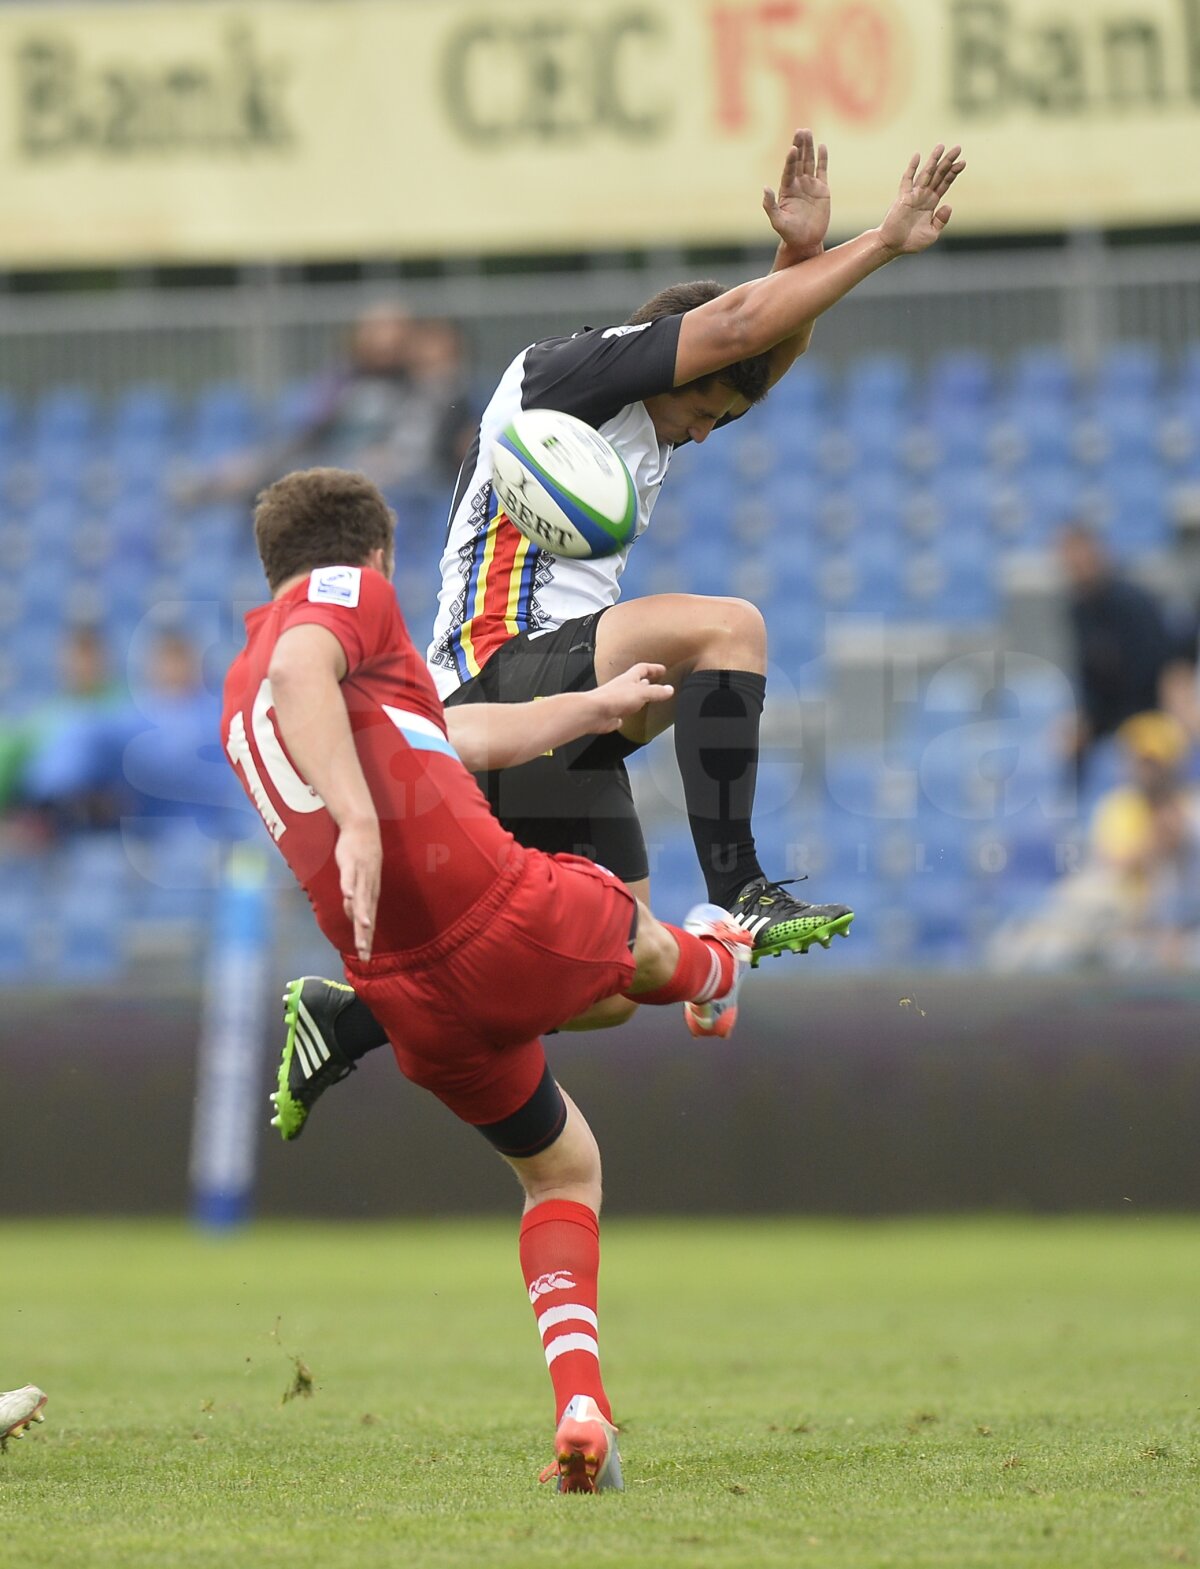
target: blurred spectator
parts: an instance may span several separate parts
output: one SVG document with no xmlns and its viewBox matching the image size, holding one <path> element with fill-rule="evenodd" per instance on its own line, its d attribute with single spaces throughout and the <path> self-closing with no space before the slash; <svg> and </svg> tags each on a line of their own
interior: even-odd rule
<svg viewBox="0 0 1200 1569">
<path fill-rule="evenodd" d="M 1004 970 L 1055 970 L 1091 964 L 1108 967 L 1173 968 L 1200 958 L 1196 940 L 1200 925 L 1200 801 L 1182 780 L 1190 742 L 1180 721 L 1163 712 L 1146 712 L 1127 719 L 1116 734 L 1129 768 L 1129 781 L 1100 796 L 1092 816 L 1084 865 L 1055 886 L 1040 914 L 1014 921 L 993 938 L 989 955 L 993 968 Z"/>
<path fill-rule="evenodd" d="M 1098 741 L 1114 733 L 1132 715 L 1159 708 L 1163 702 L 1163 676 L 1180 657 L 1179 637 L 1171 626 L 1164 609 L 1149 591 L 1121 576 L 1103 544 L 1089 529 L 1073 524 L 1059 535 L 1059 554 L 1069 593 L 1069 613 L 1079 694 L 1079 717 L 1067 743 L 1081 778 L 1085 777 L 1088 754 Z"/>
<path fill-rule="evenodd" d="M 63 694 L 0 733 L 0 807 L 18 808 L 18 833 L 38 839 L 79 828 L 114 826 L 119 815 L 119 762 L 124 733 L 123 722 L 127 701 L 122 686 L 111 677 L 103 638 L 92 626 L 76 626 L 67 632 L 61 658 Z"/>
<path fill-rule="evenodd" d="M 289 439 L 239 454 L 216 477 L 193 488 L 184 500 L 250 499 L 261 487 L 289 469 L 325 465 L 361 470 L 384 489 L 442 491 L 453 481 L 475 428 L 461 333 L 453 323 L 440 320 L 416 321 L 395 304 L 375 306 L 360 318 L 351 332 L 348 364 L 313 384 L 311 406 Z"/>
<path fill-rule="evenodd" d="M 122 762 L 127 827 L 151 828 L 163 818 L 186 819 L 198 823 L 214 838 L 235 827 L 231 818 L 246 819 L 245 799 L 235 785 L 229 789 L 229 771 L 223 755 L 220 731 L 221 701 L 204 683 L 199 653 L 187 636 L 173 629 L 157 634 L 137 696 L 137 703 L 127 717 Z"/>
<path fill-rule="evenodd" d="M 91 628 L 79 628 L 70 635 L 64 657 L 64 696 L 34 716 L 10 746 L 25 746 L 15 777 L 10 835 L 34 845 L 80 831 L 116 829 L 136 820 L 146 827 L 165 817 L 193 819 L 215 835 L 238 830 L 244 804 L 236 785 L 231 790 L 221 751 L 219 698 L 204 685 L 197 650 L 186 636 L 176 631 L 160 632 L 154 641 L 135 698 L 108 679 L 102 643 Z"/>
</svg>

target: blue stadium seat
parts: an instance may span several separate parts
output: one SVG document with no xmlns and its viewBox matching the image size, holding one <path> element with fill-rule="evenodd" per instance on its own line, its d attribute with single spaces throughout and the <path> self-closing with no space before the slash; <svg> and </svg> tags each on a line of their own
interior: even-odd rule
<svg viewBox="0 0 1200 1569">
<path fill-rule="evenodd" d="M 194 550 L 182 562 L 176 581 L 180 598 L 186 601 L 204 601 L 215 600 L 223 604 L 230 601 L 233 575 L 228 558 L 223 553 L 207 550 Z"/>
<path fill-rule="evenodd" d="M 903 574 L 905 549 L 897 539 L 878 536 L 872 540 L 870 549 L 841 551 L 831 554 L 817 571 L 816 584 L 823 603 L 829 610 L 888 616 L 903 614 L 905 606 Z"/>
<path fill-rule="evenodd" d="M 1108 461 L 1143 461 L 1156 460 L 1160 447 L 1165 415 L 1157 401 L 1140 397 L 1106 397 L 1096 402 L 1091 410 Z"/>
<path fill-rule="evenodd" d="M 949 536 L 935 549 L 909 555 L 904 566 L 905 613 L 954 625 L 973 625 L 990 623 L 996 619 L 999 607 L 994 549 L 988 540 L 976 535 L 965 534 L 957 537 Z"/>
<path fill-rule="evenodd" d="M 981 716 L 983 695 L 980 673 L 974 661 L 967 659 L 954 659 L 940 666 L 930 677 L 919 699 L 914 734 L 929 736 L 951 727 L 977 719 Z"/>
<path fill-rule="evenodd" d="M 162 447 L 169 443 L 175 427 L 177 412 L 174 398 L 170 390 L 158 384 L 142 383 L 128 388 L 118 399 L 113 413 L 112 430 L 115 444 L 119 445 L 124 442 L 143 443 Z"/>
<path fill-rule="evenodd" d="M 985 408 L 965 402 L 960 405 L 949 405 L 931 410 L 927 420 L 927 431 L 937 468 L 944 473 L 962 470 L 973 472 L 981 469 L 989 463 L 993 425 L 992 418 Z"/>
<path fill-rule="evenodd" d="M 6 854 L 0 855 L 0 980 L 11 982 L 27 982 L 37 960 L 39 927 L 47 919 L 46 858 Z"/>
<path fill-rule="evenodd" d="M 1053 767 L 1041 736 L 1014 720 L 991 720 L 957 725 L 927 739 L 918 762 L 924 807 L 968 822 L 1013 820 L 1035 804 L 1047 812 L 1057 804 L 1058 770 Z"/>
<path fill-rule="evenodd" d="M 63 604 L 71 578 L 69 542 L 49 534 L 38 539 L 38 555 L 23 567 L 5 575 L 7 584 L 20 617 L 26 624 L 53 625 L 62 618 Z"/>
<path fill-rule="evenodd" d="M 1176 388 L 1179 395 L 1200 398 L 1200 341 L 1192 341 L 1184 346 L 1176 380 Z"/>
<path fill-rule="evenodd" d="M 858 414 L 867 410 L 902 410 L 910 401 L 913 378 L 911 364 L 906 356 L 881 353 L 863 356 L 852 362 L 845 373 L 842 403 L 847 413 Z"/>
<path fill-rule="evenodd" d="M 149 560 L 155 550 L 163 527 L 163 508 L 158 498 L 152 494 L 143 493 L 119 496 L 114 502 L 109 513 L 109 522 L 119 555 L 135 553 Z"/>
<path fill-rule="evenodd" d="M 128 627 L 136 624 L 147 611 L 152 603 L 160 576 L 156 563 L 139 550 L 129 549 L 105 564 L 97 579 L 106 617 L 114 626 Z"/>
<path fill-rule="evenodd" d="M 710 522 L 707 527 L 698 527 L 688 546 L 677 553 L 676 560 L 681 577 L 680 590 L 693 593 L 718 594 L 728 592 L 729 578 L 737 559 L 737 545 L 725 530 L 715 526 Z"/>
<path fill-rule="evenodd" d="M 810 530 L 818 525 L 822 508 L 830 492 L 828 481 L 813 466 L 786 465 L 765 478 L 756 490 L 755 505 L 764 509 L 771 519 L 771 538 L 791 538 L 798 529 Z M 734 513 L 735 525 L 744 503 L 740 503 Z"/>
<path fill-rule="evenodd" d="M 127 497 L 145 498 L 160 506 L 166 505 L 166 488 L 168 476 L 168 452 L 152 438 L 134 438 L 126 437 L 113 447 L 111 454 L 113 473 L 118 494 Z"/>
<path fill-rule="evenodd" d="M 16 400 L 9 394 L 0 388 L 0 455 L 7 453 L 19 440 L 21 425 Z"/>
<path fill-rule="evenodd" d="M 824 629 L 823 616 L 815 605 L 782 601 L 777 598 L 761 607 L 767 620 L 768 638 L 768 659 L 792 683 L 802 680 L 805 667 L 824 653 Z"/>
<path fill-rule="evenodd" d="M 850 476 L 843 491 L 857 514 L 857 526 L 852 537 L 868 543 L 883 537 L 895 538 L 900 533 L 903 523 L 903 511 L 908 489 L 905 477 L 891 466 L 862 467 Z"/>
<path fill-rule="evenodd" d="M 1065 672 L 1056 666 L 1046 664 L 1021 668 L 1016 663 L 1014 656 L 1009 656 L 1009 667 L 1002 671 L 1003 684 L 993 695 L 999 717 L 1016 717 L 1032 726 L 1043 725 L 1052 720 L 1073 712 L 1076 706 L 1074 687 Z"/>
<path fill-rule="evenodd" d="M 829 424 L 832 410 L 832 393 L 828 371 L 821 361 L 805 355 L 777 385 L 754 414 L 756 430 L 795 445 L 802 442 L 810 448 L 821 431 Z"/>
<path fill-rule="evenodd" d="M 132 900 L 135 913 L 140 919 L 178 921 L 203 921 L 209 915 L 219 872 L 221 846 L 204 836 L 192 820 L 163 818 L 148 821 L 129 848 L 133 865 Z"/>
<path fill-rule="evenodd" d="M 994 517 L 997 498 L 997 485 L 984 469 L 948 467 L 931 475 L 930 488 L 942 511 L 944 537 L 948 539 L 968 534 L 981 538 L 987 535 Z"/>
<path fill-rule="evenodd" d="M 234 503 L 216 503 L 195 510 L 187 518 L 173 522 L 171 526 L 183 535 L 190 551 L 215 555 L 227 563 L 253 549 L 253 536 L 249 518 L 242 507 Z"/>
<path fill-rule="evenodd" d="M 197 400 L 193 416 L 189 445 L 190 456 L 197 462 L 212 461 L 252 445 L 260 437 L 260 422 L 258 412 L 246 390 L 236 382 L 211 385 L 203 391 Z"/>
<path fill-rule="evenodd" d="M 87 490 L 96 461 L 96 453 L 88 447 L 54 441 L 41 443 L 30 449 L 29 460 L 36 477 L 37 495 L 42 502 L 64 501 L 74 508 Z"/>
<path fill-rule="evenodd" d="M 45 394 L 35 409 L 32 431 L 35 443 L 45 442 L 66 445 L 83 445 L 89 442 L 96 432 L 97 416 L 95 402 L 90 392 L 82 387 L 60 386 Z"/>
<path fill-rule="evenodd" d="M 1067 464 L 1040 464 L 1028 466 L 1019 476 L 1018 483 L 1025 523 L 1023 542 L 1038 545 L 1049 544 L 1059 529 L 1066 523 L 1078 520 L 1084 497 L 1085 483 L 1079 470 Z"/>
<path fill-rule="evenodd" d="M 730 530 L 735 512 L 742 498 L 742 488 L 733 472 L 729 471 L 718 471 L 708 475 L 689 470 L 685 483 L 677 493 L 676 499 L 684 509 L 688 520 L 688 538 L 693 541 L 699 532 L 727 534 Z"/>
<path fill-rule="evenodd" d="M 1102 355 L 1096 371 L 1094 382 L 1096 394 L 1101 399 L 1107 396 L 1126 397 L 1134 396 L 1147 399 L 1158 392 L 1161 374 L 1161 363 L 1158 348 L 1150 342 L 1124 341 L 1112 345 Z"/>
<path fill-rule="evenodd" d="M 1038 395 L 1030 398 L 1014 397 L 1007 406 L 1004 415 L 1008 426 L 1015 433 L 1020 451 L 1018 467 L 1028 465 L 1064 464 L 1072 461 L 1077 420 L 1074 403 Z"/>
<path fill-rule="evenodd" d="M 848 817 L 854 821 L 875 820 L 881 806 L 881 768 L 879 751 L 873 748 L 865 749 L 843 748 L 825 755 L 825 798 L 829 808 L 825 819 L 832 837 L 842 833 L 835 819 Z"/>
<path fill-rule="evenodd" d="M 1026 349 L 1016 354 L 1009 378 L 1009 396 L 1014 403 L 1039 400 L 1065 402 L 1073 395 L 1076 383 L 1075 371 L 1069 356 L 1057 347 L 1046 346 Z"/>
<path fill-rule="evenodd" d="M 902 461 L 911 429 L 911 418 L 905 409 L 888 407 L 858 406 L 845 410 L 844 432 L 853 449 L 855 466 L 896 466 Z"/>
<path fill-rule="evenodd" d="M 1110 510 L 1108 530 L 1109 542 L 1118 556 L 1125 559 L 1166 547 L 1172 542 L 1173 534 L 1168 502 L 1168 489 L 1163 469 L 1155 462 L 1117 461 L 1109 462 L 1099 476 L 1101 491 Z"/>
<path fill-rule="evenodd" d="M 985 413 L 991 401 L 994 387 L 995 373 L 992 358 L 982 352 L 971 350 L 957 350 L 937 356 L 929 369 L 926 386 L 928 406 L 931 412 L 974 410 L 981 415 Z"/>
</svg>

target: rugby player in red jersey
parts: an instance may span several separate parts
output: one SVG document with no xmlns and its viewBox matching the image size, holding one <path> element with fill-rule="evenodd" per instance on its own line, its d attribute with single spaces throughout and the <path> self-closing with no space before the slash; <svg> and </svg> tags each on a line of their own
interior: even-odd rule
<svg viewBox="0 0 1200 1569">
<path fill-rule="evenodd" d="M 223 734 L 230 761 L 344 963 L 346 978 L 386 1031 L 401 1070 L 484 1135 L 513 1166 L 526 1192 L 519 1253 L 557 1399 L 556 1460 L 548 1470 L 568 1492 L 621 1487 L 614 1428 L 600 1375 L 596 1307 L 599 1255 L 600 1157 L 587 1123 L 550 1074 L 539 1037 L 608 996 L 629 996 L 648 1004 L 686 1003 L 718 1034 L 727 1033 L 752 939 L 715 906 L 699 905 L 680 929 L 658 922 L 619 879 L 587 860 L 524 848 L 498 823 L 469 771 L 520 762 L 583 733 L 602 733 L 671 694 L 659 666 L 640 664 L 598 688 L 527 704 L 469 705 L 447 715 L 401 616 L 391 584 L 395 519 L 377 489 L 361 475 L 322 468 L 286 476 L 262 493 L 255 514 L 256 541 L 273 598 L 246 617 L 247 641 L 224 682 Z M 301 1023 L 295 1049 L 313 1050 Z"/>
</svg>

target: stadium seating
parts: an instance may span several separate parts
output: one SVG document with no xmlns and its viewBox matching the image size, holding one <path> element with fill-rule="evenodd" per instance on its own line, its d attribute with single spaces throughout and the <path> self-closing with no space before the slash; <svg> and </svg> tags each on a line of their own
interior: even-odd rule
<svg viewBox="0 0 1200 1569">
<path fill-rule="evenodd" d="M 1083 371 L 1054 346 L 1021 351 L 1005 364 L 971 351 L 936 355 L 925 370 L 887 352 L 863 356 L 840 372 L 806 356 L 759 410 L 696 451 L 680 451 L 648 541 L 632 553 L 625 590 L 740 593 L 760 604 L 768 621 L 775 700 L 829 698 L 826 614 L 861 613 L 986 641 L 1003 619 L 1002 567 L 1011 551 L 1046 552 L 1063 521 L 1094 517 L 1123 561 L 1137 565 L 1172 546 L 1178 487 L 1200 481 L 1200 347 L 1186 345 L 1176 366 L 1144 342 L 1116 343 Z M 965 962 L 994 922 L 1040 898 L 1097 794 L 1120 776 L 1112 749 L 1098 751 L 1079 801 L 1071 801 L 1050 736 L 1072 699 L 1066 678 L 1048 666 L 1012 671 L 987 694 L 971 671 L 947 664 L 900 716 L 885 769 L 876 750 L 828 754 L 822 779 L 801 775 L 798 753 L 766 750 L 760 771 L 759 830 L 764 848 L 785 874 L 809 872 L 822 896 L 859 900 L 865 913 L 840 963 Z M 8 581 L 0 678 L 6 714 L 32 714 L 56 696 L 63 628 L 70 617 L 98 619 L 120 672 L 155 607 L 206 604 L 221 619 L 209 659 L 214 680 L 237 637 L 233 605 L 257 597 L 260 582 L 244 509 L 234 504 L 187 506 L 173 500 L 175 469 L 216 464 L 269 433 L 286 438 L 308 419 L 316 392 L 311 382 L 287 385 L 270 405 L 225 381 L 188 400 L 155 383 L 133 384 L 108 401 L 79 386 L 54 387 L 30 406 L 0 390 L 0 519 Z M 186 816 L 148 828 L 133 854 L 122 836 L 68 842 L 51 855 L 6 860 L 0 880 L 0 980 L 48 972 L 91 980 L 118 973 L 138 930 L 203 923 L 212 897 L 214 841 Z M 431 484 L 392 497 L 402 522 L 398 592 L 419 641 L 429 625 L 446 498 Z M 649 818 L 657 898 L 676 914 L 702 891 L 687 830 L 661 802 Z"/>
</svg>

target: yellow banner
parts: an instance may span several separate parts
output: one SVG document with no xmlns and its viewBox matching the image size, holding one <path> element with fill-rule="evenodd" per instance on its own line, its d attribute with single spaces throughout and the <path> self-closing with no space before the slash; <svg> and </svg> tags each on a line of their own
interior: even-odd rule
<svg viewBox="0 0 1200 1569">
<path fill-rule="evenodd" d="M 792 128 L 808 124 L 830 145 L 835 234 L 855 232 L 882 216 L 908 155 L 941 139 L 962 141 L 970 165 L 954 195 L 956 230 L 986 232 L 1185 221 L 1200 218 L 1200 183 L 1192 159 L 1200 142 L 1200 0 L 736 0 L 247 0 L 241 3 L 0 7 L 0 264 L 10 267 L 116 262 L 443 255 L 736 242 L 767 238 L 760 188 L 775 181 Z"/>
</svg>

